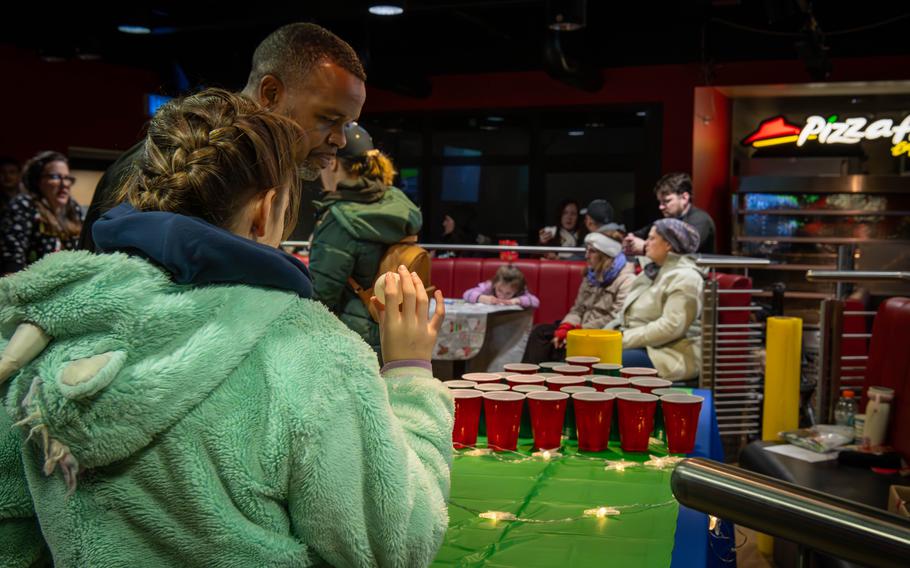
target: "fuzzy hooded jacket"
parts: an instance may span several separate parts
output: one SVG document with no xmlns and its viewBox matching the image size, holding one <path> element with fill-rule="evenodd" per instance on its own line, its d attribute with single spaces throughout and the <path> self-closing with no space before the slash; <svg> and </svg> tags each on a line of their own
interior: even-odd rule
<svg viewBox="0 0 910 568">
<path fill-rule="evenodd" d="M 11 568 L 39 565 L 51 556 L 56 567 L 193 567 L 424 566 L 431 562 L 446 530 L 453 406 L 448 390 L 421 368 L 401 367 L 381 375 L 374 352 L 321 304 L 282 289 L 235 284 L 179 284 L 175 275 L 142 258 L 116 253 L 61 252 L 48 256 L 26 270 L 0 281 L 0 350 L 18 325 L 31 321 L 53 338 L 41 354 L 0 385 L 6 412 L 0 412 L 0 566 Z"/>
<path fill-rule="evenodd" d="M 314 280 L 314 297 L 325 304 L 349 327 L 361 336 L 378 354 L 380 347 L 379 329 L 361 300 L 348 283 L 348 278 L 352 278 L 363 288 L 370 289 L 376 280 L 380 262 L 388 246 L 397 243 L 406 237 L 418 234 L 422 225 L 422 214 L 406 195 L 397 188 L 384 186 L 377 182 L 362 178 L 350 185 L 339 184 L 339 190 L 328 194 L 329 198 L 319 205 L 320 222 L 313 235 L 309 266 Z"/>
</svg>

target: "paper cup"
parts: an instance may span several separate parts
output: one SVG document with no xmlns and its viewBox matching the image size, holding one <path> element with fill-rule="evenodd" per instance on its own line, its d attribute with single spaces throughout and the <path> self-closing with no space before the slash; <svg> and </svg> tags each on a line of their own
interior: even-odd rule
<svg viewBox="0 0 910 568">
<path fill-rule="evenodd" d="M 559 375 L 557 376 L 546 378 L 546 384 L 549 390 L 557 392 L 563 387 L 568 386 L 585 386 L 586 381 L 583 376 L 569 376 Z"/>
<path fill-rule="evenodd" d="M 629 379 L 616 376 L 596 376 L 591 379 L 592 386 L 599 391 L 603 391 L 609 388 L 614 388 L 621 387 L 630 388 L 631 381 Z"/>
<path fill-rule="evenodd" d="M 672 385 L 672 381 L 651 377 L 646 377 L 644 378 L 635 378 L 631 380 L 631 386 L 644 393 L 650 393 L 655 389 L 668 388 Z"/>
<path fill-rule="evenodd" d="M 617 396 L 617 408 L 619 417 L 620 439 L 623 451 L 632 452 L 643 452 L 647 451 L 650 437 L 654 427 L 654 417 L 658 399 L 655 395 L 643 393 L 622 393 Z"/>
<path fill-rule="evenodd" d="M 472 381 L 478 383 L 502 382 L 502 377 L 497 373 L 490 373 L 476 372 L 474 373 L 467 373 L 462 375 L 462 380 Z"/>
<path fill-rule="evenodd" d="M 569 395 L 565 393 L 546 391 L 532 392 L 527 394 L 527 402 L 531 416 L 531 421 L 534 443 L 534 447 L 541 450 L 558 449 L 561 445 L 561 439 Z"/>
<path fill-rule="evenodd" d="M 670 454 L 688 454 L 693 451 L 697 432 L 699 416 L 703 401 L 703 397 L 687 394 L 670 394 L 660 397 L 660 404 L 662 408 L 667 440 L 668 450 Z"/>
<path fill-rule="evenodd" d="M 620 369 L 623 367 L 619 364 L 603 363 L 599 363 L 592 366 L 592 372 L 599 375 L 620 377 Z"/>
<path fill-rule="evenodd" d="M 475 387 L 478 383 L 473 381 L 463 380 L 451 380 L 442 382 L 445 386 L 451 389 L 471 389 Z"/>
<path fill-rule="evenodd" d="M 620 370 L 620 375 L 627 378 L 654 377 L 658 376 L 658 372 L 655 368 L 637 367 L 622 367 Z"/>
<path fill-rule="evenodd" d="M 510 374 L 505 379 L 509 386 L 512 387 L 529 384 L 544 385 L 546 378 L 538 374 L 526 375 L 528 374 Z"/>
<path fill-rule="evenodd" d="M 541 369 L 538 365 L 533 364 L 519 363 L 512 363 L 504 365 L 504 371 L 511 374 L 534 374 Z"/>
<path fill-rule="evenodd" d="M 566 363 L 570 365 L 584 366 L 588 368 L 590 373 L 594 371 L 590 371 L 593 365 L 600 363 L 600 358 L 593 356 L 580 356 L 572 356 L 566 358 Z"/>
<path fill-rule="evenodd" d="M 483 393 L 470 389 L 455 389 L 451 391 L 455 404 L 455 416 L 453 432 L 453 444 L 454 448 L 472 447 L 476 445 L 478 433 L 479 422 Z"/>
<path fill-rule="evenodd" d="M 589 367 L 578 365 L 561 365 L 563 366 L 554 367 L 553 372 L 555 372 L 565 376 L 583 376 L 588 374 L 591 372 Z"/>
<path fill-rule="evenodd" d="M 578 447 L 579 451 L 599 452 L 607 449 L 609 443 L 614 411 L 614 395 L 601 392 L 581 392 L 572 395 L 572 404 L 574 408 L 578 441 Z"/>
<path fill-rule="evenodd" d="M 497 451 L 516 451 L 523 403 L 526 395 L 522 393 L 513 391 L 482 392 L 486 423 L 486 430 L 489 447 Z"/>
</svg>

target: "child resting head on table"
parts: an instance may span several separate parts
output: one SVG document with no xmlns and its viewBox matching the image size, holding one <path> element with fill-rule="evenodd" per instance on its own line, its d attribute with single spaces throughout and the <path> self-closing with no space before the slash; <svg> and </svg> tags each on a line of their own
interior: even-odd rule
<svg viewBox="0 0 910 568">
<path fill-rule="evenodd" d="M 511 265 L 503 265 L 497 271 L 492 279 L 480 283 L 475 287 L 466 291 L 462 297 L 469 303 L 478 303 L 504 305 L 519 305 L 523 308 L 535 309 L 539 307 L 539 299 L 528 291 L 525 277 L 521 270 Z"/>
</svg>

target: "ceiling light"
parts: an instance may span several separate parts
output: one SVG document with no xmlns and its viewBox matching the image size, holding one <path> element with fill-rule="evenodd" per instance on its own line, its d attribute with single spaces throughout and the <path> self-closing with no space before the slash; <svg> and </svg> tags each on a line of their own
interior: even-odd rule
<svg viewBox="0 0 910 568">
<path fill-rule="evenodd" d="M 404 10 L 402 5 L 390 3 L 384 4 L 373 4 L 368 9 L 369 13 L 379 16 L 396 16 L 402 14 Z"/>
<path fill-rule="evenodd" d="M 498 116 L 489 116 L 485 119 L 490 122 L 495 122 L 500 123 L 505 121 L 504 117 Z"/>
<path fill-rule="evenodd" d="M 637 113 L 636 111 L 636 116 L 641 117 L 646 117 L 647 115 L 647 111 L 638 111 Z"/>
<path fill-rule="evenodd" d="M 585 134 L 584 130 L 570 130 L 566 133 L 570 136 L 575 137 L 582 136 Z"/>
</svg>

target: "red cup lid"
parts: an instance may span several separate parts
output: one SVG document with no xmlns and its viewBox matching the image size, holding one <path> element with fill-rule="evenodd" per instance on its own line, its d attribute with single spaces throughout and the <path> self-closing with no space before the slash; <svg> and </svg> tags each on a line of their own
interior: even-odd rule
<svg viewBox="0 0 910 568">
<path fill-rule="evenodd" d="M 537 391 L 531 392 L 526 395 L 528 399 L 537 400 L 561 400 L 568 399 L 569 397 L 568 393 L 551 391 L 547 390 L 548 391 Z"/>
<path fill-rule="evenodd" d="M 604 392 L 596 392 L 598 391 L 590 392 L 586 391 L 584 392 L 577 392 L 572 395 L 572 399 L 578 400 L 596 402 L 611 400 L 615 398 L 615 394 Z"/>
<path fill-rule="evenodd" d="M 501 380 L 501 376 L 497 373 L 490 373 L 479 372 L 475 373 L 467 373 L 462 375 L 462 379 L 472 381 L 479 383 L 486 382 L 497 382 Z"/>
</svg>

